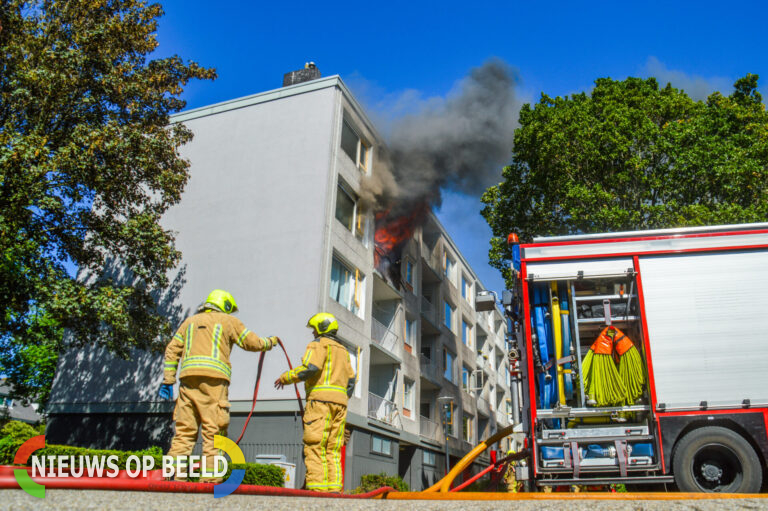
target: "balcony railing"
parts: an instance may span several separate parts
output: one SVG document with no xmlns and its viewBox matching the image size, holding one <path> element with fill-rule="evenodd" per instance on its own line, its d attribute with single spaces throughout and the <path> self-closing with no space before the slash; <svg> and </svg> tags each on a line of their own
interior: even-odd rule
<svg viewBox="0 0 768 511">
<path fill-rule="evenodd" d="M 377 345 L 394 354 L 399 343 L 399 336 L 390 328 L 389 328 L 374 318 L 372 318 L 372 329 L 371 338 Z"/>
<path fill-rule="evenodd" d="M 399 412 L 396 404 L 395 403 L 375 394 L 369 392 L 368 401 L 368 417 L 381 421 L 396 427 L 401 427 L 401 421 Z"/>
<path fill-rule="evenodd" d="M 430 439 L 434 441 L 439 441 L 443 440 L 442 432 L 439 424 L 436 422 L 422 416 L 420 416 L 420 436 Z"/>
</svg>

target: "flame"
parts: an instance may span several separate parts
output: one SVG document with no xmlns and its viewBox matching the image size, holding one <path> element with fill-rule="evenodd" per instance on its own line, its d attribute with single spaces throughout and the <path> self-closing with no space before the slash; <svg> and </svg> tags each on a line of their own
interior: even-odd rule
<svg viewBox="0 0 768 511">
<path fill-rule="evenodd" d="M 376 230 L 374 236 L 375 245 L 374 258 L 375 266 L 380 273 L 390 278 L 399 287 L 399 280 L 400 250 L 405 243 L 412 238 L 416 229 L 421 223 L 425 217 L 428 205 L 425 203 L 404 214 L 393 216 L 391 209 L 376 214 L 375 219 Z"/>
</svg>

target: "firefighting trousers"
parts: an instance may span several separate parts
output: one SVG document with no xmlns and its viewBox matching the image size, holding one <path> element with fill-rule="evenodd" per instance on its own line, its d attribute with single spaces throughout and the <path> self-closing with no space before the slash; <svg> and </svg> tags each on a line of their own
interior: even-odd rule
<svg viewBox="0 0 768 511">
<path fill-rule="evenodd" d="M 230 418 L 229 413 L 228 388 L 229 382 L 223 379 L 201 376 L 188 376 L 181 379 L 179 395 L 173 417 L 175 422 L 175 434 L 168 455 L 174 457 L 182 457 L 191 455 L 200 428 L 202 433 L 203 451 L 208 471 L 212 471 L 215 466 L 214 456 L 221 455 L 218 449 L 214 448 L 214 435 L 221 435 L 226 436 Z"/>
<path fill-rule="evenodd" d="M 345 405 L 314 400 L 307 400 L 303 421 L 304 458 L 306 469 L 306 488 L 310 490 L 330 492 L 341 491 L 343 487 L 341 460 L 341 450 L 344 443 L 344 437 L 347 409 Z"/>
</svg>

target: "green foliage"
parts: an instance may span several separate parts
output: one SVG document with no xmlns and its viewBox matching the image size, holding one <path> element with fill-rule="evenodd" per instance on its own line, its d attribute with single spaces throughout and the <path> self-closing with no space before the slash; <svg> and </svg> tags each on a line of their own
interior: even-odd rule
<svg viewBox="0 0 768 511">
<path fill-rule="evenodd" d="M 156 30 L 162 7 L 139 0 L 6 0 L 0 10 L 0 245 L 0 296 L 4 310 L 0 318 L 0 373 L 8 375 L 15 395 L 45 404 L 57 357 L 62 348 L 62 329 L 71 330 L 73 346 L 101 344 L 126 359 L 132 347 L 147 348 L 160 347 L 160 335 L 170 331 L 166 320 L 157 313 L 156 295 L 168 285 L 166 273 L 180 261 L 172 233 L 159 225 L 160 215 L 178 201 L 188 177 L 188 162 L 179 157 L 179 147 L 191 139 L 192 133 L 182 125 L 169 125 L 169 116 L 186 105 L 179 97 L 189 80 L 215 78 L 215 72 L 175 56 L 148 61 L 148 57 L 157 47 Z M 94 278 L 76 280 L 66 269 L 73 267 Z"/>
<path fill-rule="evenodd" d="M 228 465 L 227 471 L 223 479 L 229 478 L 233 469 L 246 469 L 242 484 L 265 486 L 280 487 L 284 487 L 285 482 L 284 477 L 284 470 L 280 467 L 275 465 L 250 463 L 240 464 Z M 200 476 L 190 476 L 187 480 L 191 482 L 199 482 Z"/>
<path fill-rule="evenodd" d="M 247 463 L 245 464 L 238 464 L 228 467 L 228 471 L 226 477 L 228 477 L 233 469 L 240 469 L 245 468 L 246 472 L 243 480 L 243 484 L 278 487 L 284 487 L 284 473 L 282 468 L 278 466 L 266 464 Z"/>
<path fill-rule="evenodd" d="M 42 434 L 38 429 L 26 423 L 19 421 L 10 421 L 0 429 L 0 437 L 9 439 L 22 443 L 31 438 Z"/>
<path fill-rule="evenodd" d="M 163 453 L 160 447 L 154 446 L 144 450 L 134 451 L 109 450 L 93 449 L 61 445 L 47 445 L 44 449 L 37 450 L 27 461 L 27 465 L 31 467 L 33 458 L 43 458 L 44 465 L 48 467 L 48 458 L 52 456 L 54 460 L 53 467 L 57 466 L 56 456 L 74 457 L 74 467 L 80 467 L 80 457 L 102 457 L 117 456 L 115 463 L 120 469 L 125 469 L 126 461 L 130 456 L 134 455 L 139 457 L 150 456 L 155 460 L 155 467 L 159 469 L 162 465 L 162 459 Z M 9 437 L 0 438 L 0 464 L 12 464 L 17 450 L 22 445 L 24 441 L 16 441 Z"/>
<path fill-rule="evenodd" d="M 391 487 L 398 491 L 409 491 L 409 485 L 399 476 L 391 476 L 383 472 L 379 474 L 369 474 L 361 476 L 361 485 L 351 492 L 357 494 L 370 492 L 382 487 Z"/>
<path fill-rule="evenodd" d="M 716 92 L 704 102 L 698 102 L 669 85 L 660 89 L 655 79 L 629 78 L 623 81 L 599 78 L 590 95 L 583 93 L 553 98 L 542 93 L 539 104 L 522 106 L 519 127 L 515 132 L 512 164 L 503 170 L 504 181 L 488 189 L 483 196 L 483 215 L 493 230 L 490 253 L 491 263 L 509 279 L 507 260 L 512 256 L 506 244 L 507 233 L 516 232 L 524 243 L 537 236 L 765 221 L 768 215 L 768 117 L 757 89 L 757 75 L 749 75 L 738 80 L 730 97 Z"/>
</svg>

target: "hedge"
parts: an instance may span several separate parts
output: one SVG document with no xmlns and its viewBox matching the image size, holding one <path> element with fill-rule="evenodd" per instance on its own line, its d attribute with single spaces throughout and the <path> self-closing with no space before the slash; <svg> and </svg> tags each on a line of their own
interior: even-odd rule
<svg viewBox="0 0 768 511">
<path fill-rule="evenodd" d="M 129 456 L 151 456 L 154 460 L 156 468 L 161 468 L 163 452 L 160 447 L 154 446 L 144 450 L 132 451 L 93 449 L 62 445 L 48 445 L 44 448 L 36 451 L 27 461 L 27 466 L 31 466 L 33 457 L 49 456 L 54 458 L 54 468 L 56 465 L 56 456 L 74 457 L 74 467 L 79 467 L 80 456 L 86 457 L 117 456 L 116 465 L 122 469 L 126 469 L 126 462 Z M 26 440 L 43 433 L 30 425 L 17 421 L 10 421 L 0 431 L 0 465 L 12 465 L 18 449 Z M 244 468 L 246 472 L 243 480 L 243 484 L 279 487 L 284 487 L 284 470 L 278 466 L 252 463 L 243 464 L 230 465 L 224 478 L 228 478 L 233 468 Z M 45 467 L 49 466 L 46 459 Z"/>
<path fill-rule="evenodd" d="M 382 487 L 391 487 L 398 491 L 409 491 L 409 485 L 399 476 L 391 476 L 383 472 L 379 474 L 369 474 L 361 476 L 361 485 L 351 492 L 357 494 L 370 492 Z"/>
</svg>

